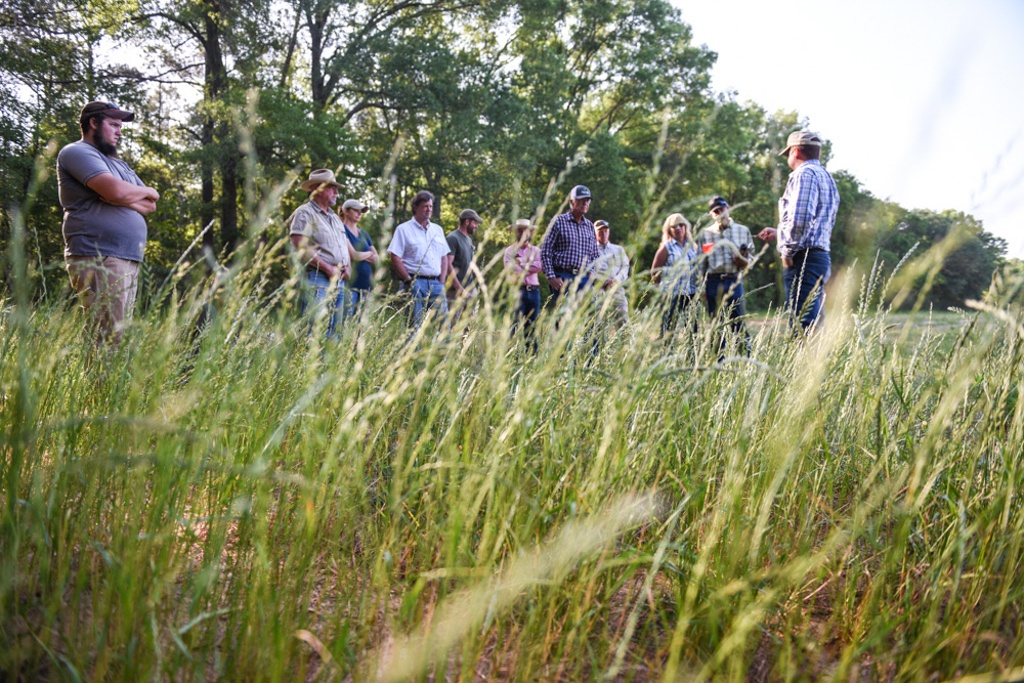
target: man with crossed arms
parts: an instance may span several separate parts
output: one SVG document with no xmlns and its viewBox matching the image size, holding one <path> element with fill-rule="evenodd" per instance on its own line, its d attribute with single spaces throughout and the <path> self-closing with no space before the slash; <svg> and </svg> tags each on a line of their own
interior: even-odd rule
<svg viewBox="0 0 1024 683">
<path fill-rule="evenodd" d="M 118 157 L 117 148 L 122 132 L 122 123 L 134 121 L 134 113 L 121 109 L 111 102 L 93 101 L 84 106 L 80 114 L 81 140 L 67 145 L 57 155 L 58 200 L 64 210 L 63 229 L 66 265 L 72 286 L 78 295 L 82 309 L 93 314 L 97 328 L 97 341 L 118 343 L 134 306 L 138 284 L 139 267 L 143 259 L 147 235 L 146 215 L 155 211 L 160 193 L 144 184 L 130 167 Z"/>
</svg>

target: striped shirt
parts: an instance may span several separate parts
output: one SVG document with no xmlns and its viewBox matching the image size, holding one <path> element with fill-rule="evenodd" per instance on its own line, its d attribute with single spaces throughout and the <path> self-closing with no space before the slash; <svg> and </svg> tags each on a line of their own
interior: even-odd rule
<svg viewBox="0 0 1024 683">
<path fill-rule="evenodd" d="M 729 225 L 723 228 L 716 223 L 709 226 L 702 231 L 697 239 L 698 246 L 705 256 L 703 271 L 708 274 L 723 275 L 737 275 L 740 271 L 733 261 L 734 255 L 740 254 L 743 247 L 746 246 L 749 254 L 753 239 L 748 228 L 730 219 Z"/>
<path fill-rule="evenodd" d="M 543 272 L 549 279 L 556 277 L 555 272 L 557 270 L 579 273 L 599 258 L 599 252 L 593 223 L 584 216 L 579 223 L 574 220 L 571 211 L 558 216 L 553 220 L 544 237 L 541 247 L 541 257 Z"/>
<path fill-rule="evenodd" d="M 668 292 L 673 296 L 679 296 L 684 295 L 691 296 L 697 293 L 697 263 L 699 252 L 693 242 L 689 242 L 684 246 L 674 239 L 669 239 L 665 244 L 668 254 L 664 265 L 660 282 L 662 291 Z"/>
<path fill-rule="evenodd" d="M 778 239 L 779 251 L 787 257 L 802 249 L 819 248 L 829 252 L 831 235 L 835 222 L 840 200 L 836 185 L 831 174 L 815 159 L 806 161 L 790 174 L 785 192 L 779 202 L 779 216 Z"/>
</svg>

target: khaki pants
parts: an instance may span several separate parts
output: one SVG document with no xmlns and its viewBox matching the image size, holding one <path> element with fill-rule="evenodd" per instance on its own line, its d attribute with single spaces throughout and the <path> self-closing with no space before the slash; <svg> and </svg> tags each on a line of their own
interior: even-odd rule
<svg viewBox="0 0 1024 683">
<path fill-rule="evenodd" d="M 125 326 L 130 318 L 135 301 L 138 284 L 139 262 L 112 257 L 88 257 L 70 256 L 65 260 L 72 286 L 78 295 L 80 307 L 90 315 L 96 327 L 98 341 L 119 342 Z"/>
</svg>

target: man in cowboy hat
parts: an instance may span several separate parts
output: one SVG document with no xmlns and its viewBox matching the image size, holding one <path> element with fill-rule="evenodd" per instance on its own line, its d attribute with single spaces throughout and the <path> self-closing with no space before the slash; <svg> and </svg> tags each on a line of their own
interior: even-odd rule
<svg viewBox="0 0 1024 683">
<path fill-rule="evenodd" d="M 118 342 L 134 305 L 138 282 L 138 274 L 147 239 L 147 225 L 144 217 L 155 210 L 159 195 L 156 190 L 145 185 L 128 165 L 118 158 L 117 146 L 121 136 L 122 123 L 134 121 L 134 113 L 123 110 L 112 102 L 89 102 L 80 112 L 81 140 L 65 146 L 58 155 L 57 170 L 59 200 L 64 212 L 63 227 L 66 267 L 82 308 L 94 315 L 98 340 Z"/>
<path fill-rule="evenodd" d="M 530 244 L 530 240 L 537 228 L 527 219 L 518 219 L 513 227 L 515 242 L 504 250 L 503 261 L 506 268 L 512 267 L 515 281 L 519 283 L 518 305 L 516 312 L 516 321 L 513 328 L 513 336 L 520 319 L 524 321 L 523 331 L 528 343 L 536 353 L 537 343 L 533 336 L 533 326 L 538 317 L 541 305 L 541 299 L 538 274 L 542 269 L 539 247 Z"/>
<path fill-rule="evenodd" d="M 355 252 L 347 238 L 344 225 L 331 209 L 337 201 L 340 185 L 336 182 L 334 172 L 328 169 L 320 169 L 312 172 L 307 180 L 300 185 L 303 190 L 310 193 L 310 200 L 296 209 L 287 220 L 291 242 L 306 269 L 306 279 L 312 290 L 312 300 L 315 305 L 322 305 L 326 301 L 328 318 L 326 336 L 332 339 L 335 335 L 338 322 L 344 318 L 346 297 L 344 282 L 350 275 L 352 261 L 371 260 L 372 252 Z M 307 304 L 303 300 L 303 311 Z"/>
<path fill-rule="evenodd" d="M 781 155 L 786 157 L 791 171 L 784 194 L 779 202 L 779 228 L 766 227 L 757 236 L 765 242 L 778 238 L 778 248 L 782 256 L 786 304 L 790 314 L 799 320 L 802 329 L 806 330 L 817 323 L 821 317 L 824 297 L 823 287 L 831 275 L 830 241 L 840 201 L 838 190 L 832 176 L 820 163 L 822 140 L 818 135 L 809 131 L 796 131 L 789 135 L 786 146 Z"/>
</svg>

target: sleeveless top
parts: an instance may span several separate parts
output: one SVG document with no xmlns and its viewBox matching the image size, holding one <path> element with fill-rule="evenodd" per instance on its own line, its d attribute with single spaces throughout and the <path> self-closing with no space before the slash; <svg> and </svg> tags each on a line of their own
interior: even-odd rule
<svg viewBox="0 0 1024 683">
<path fill-rule="evenodd" d="M 696 264 L 698 257 L 698 252 L 694 244 L 690 242 L 685 246 L 673 239 L 669 239 L 665 244 L 668 253 L 668 257 L 662 272 L 661 285 L 661 290 L 675 296 L 685 295 L 692 296 L 697 292 L 696 271 Z"/>
</svg>

